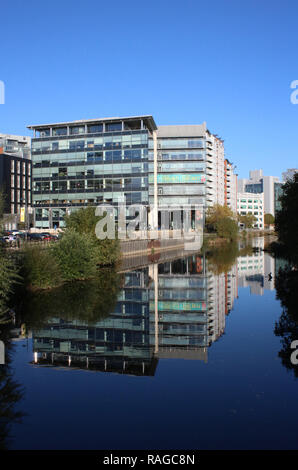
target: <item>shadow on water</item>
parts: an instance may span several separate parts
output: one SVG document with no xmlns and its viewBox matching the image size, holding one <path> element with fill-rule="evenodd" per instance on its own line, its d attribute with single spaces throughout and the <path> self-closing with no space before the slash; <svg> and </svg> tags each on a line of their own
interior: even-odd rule
<svg viewBox="0 0 298 470">
<path fill-rule="evenodd" d="M 11 363 L 14 345 L 10 339 L 10 334 L 9 327 L 6 325 L 1 327 L 0 338 L 5 344 L 5 365 L 0 365 L 0 450 L 5 450 L 10 448 L 10 444 L 13 438 L 11 435 L 11 427 L 13 423 L 18 422 L 20 423 L 25 415 L 24 413 L 16 409 L 17 405 L 22 399 L 24 395 L 23 389 L 19 383 L 13 379 L 13 372 L 10 365 Z"/>
<path fill-rule="evenodd" d="M 27 329 L 42 327 L 49 319 L 58 317 L 65 321 L 72 321 L 79 320 L 87 324 L 92 324 L 108 316 L 110 312 L 114 309 L 117 299 L 117 295 L 121 281 L 121 276 L 111 269 L 102 269 L 93 280 L 85 281 L 78 281 L 64 284 L 61 286 L 50 290 L 46 290 L 27 293 L 21 307 L 21 312 L 22 322 L 26 324 Z"/>
<path fill-rule="evenodd" d="M 288 370 L 292 370 L 295 376 L 298 377 L 298 370 L 297 366 L 291 362 L 291 355 L 293 352 L 291 345 L 292 341 L 298 340 L 298 312 L 297 308 L 298 302 L 298 265 L 285 260 L 277 258 L 275 261 L 277 274 L 275 282 L 276 296 L 280 300 L 283 310 L 280 319 L 276 323 L 274 332 L 276 336 L 281 337 L 282 350 L 278 353 L 282 363 Z"/>
</svg>

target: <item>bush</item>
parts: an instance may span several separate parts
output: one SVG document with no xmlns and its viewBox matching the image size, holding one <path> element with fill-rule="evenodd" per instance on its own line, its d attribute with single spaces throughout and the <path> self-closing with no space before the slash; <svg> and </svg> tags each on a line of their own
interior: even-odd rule
<svg viewBox="0 0 298 470">
<path fill-rule="evenodd" d="M 228 217 L 225 217 L 218 220 L 215 225 L 216 230 L 219 237 L 223 238 L 227 238 L 231 240 L 235 240 L 237 238 L 238 232 L 238 226 L 236 221 L 235 220 Z"/>
<path fill-rule="evenodd" d="M 23 269 L 22 273 L 26 285 L 41 288 L 47 288 L 56 286 L 60 284 L 62 280 L 59 266 L 54 256 L 51 248 L 44 248 L 40 246 L 26 246 L 23 257 Z"/>
<path fill-rule="evenodd" d="M 65 233 L 59 242 L 53 246 L 52 250 L 56 261 L 59 267 L 63 279 L 69 281 L 77 279 L 83 280 L 92 278 L 96 272 L 96 262 L 95 264 L 96 253 L 94 241 L 89 235 L 83 235 L 73 230 L 69 229 Z"/>
<path fill-rule="evenodd" d="M 66 231 L 72 230 L 83 235 L 88 235 L 93 240 L 95 249 L 94 253 L 96 265 L 113 265 L 120 259 L 120 248 L 119 241 L 116 233 L 116 239 L 107 239 L 101 240 L 96 237 L 95 230 L 96 224 L 103 216 L 95 216 L 95 207 L 85 207 L 87 208 L 82 208 L 73 212 L 69 215 L 65 217 Z"/>
</svg>

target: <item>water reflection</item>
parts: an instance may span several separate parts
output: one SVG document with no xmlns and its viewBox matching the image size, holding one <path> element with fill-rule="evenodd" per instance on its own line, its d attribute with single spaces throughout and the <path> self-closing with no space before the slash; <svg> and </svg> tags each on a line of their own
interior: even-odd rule
<svg viewBox="0 0 298 470">
<path fill-rule="evenodd" d="M 36 321 L 33 330 L 34 364 L 76 368 L 139 375 L 154 375 L 159 358 L 178 358 L 208 361 L 208 348 L 224 334 L 226 317 L 233 308 L 234 301 L 238 296 L 238 287 L 250 287 L 252 294 L 262 295 L 265 289 L 274 289 L 273 281 L 269 281 L 269 273 L 274 273 L 274 261 L 261 250 L 262 242 L 256 240 L 250 249 L 239 246 L 236 251 L 231 249 L 229 262 L 230 270 L 222 270 L 216 263 L 216 254 L 209 257 L 197 254 L 154 264 L 118 275 L 112 272 L 104 273 L 105 284 L 100 286 L 73 284 L 70 290 L 63 288 L 60 295 L 50 293 L 35 295 L 30 305 L 31 312 L 35 312 Z M 111 288 L 117 284 L 121 286 L 117 292 Z M 236 258 L 238 252 L 247 254 Z M 115 307 L 109 312 L 113 304 L 112 297 L 115 301 Z"/>
<path fill-rule="evenodd" d="M 233 308 L 239 287 L 249 287 L 251 295 L 263 295 L 265 290 L 273 290 L 279 266 L 275 267 L 275 260 L 263 252 L 264 238 L 253 240 L 251 245 L 230 245 L 230 250 L 215 252 L 207 255 L 195 254 L 171 260 L 153 263 L 146 267 L 118 274 L 106 269 L 92 282 L 67 285 L 53 291 L 31 295 L 26 301 L 22 311 L 22 326 L 32 331 L 34 356 L 32 363 L 42 366 L 65 367 L 138 375 L 154 375 L 160 358 L 178 358 L 208 361 L 208 348 L 223 335 L 226 325 L 226 317 Z"/>
<path fill-rule="evenodd" d="M 0 330 L 0 340 L 5 343 L 5 365 L 0 366 L 0 450 L 5 450 L 10 447 L 11 437 L 11 427 L 13 423 L 20 422 L 25 414 L 17 409 L 17 405 L 23 397 L 24 392 L 20 384 L 14 379 L 12 370 L 11 369 L 11 358 L 13 350 L 13 344 L 11 340 L 11 333 L 7 325 L 3 327 L 1 332 Z"/>
</svg>

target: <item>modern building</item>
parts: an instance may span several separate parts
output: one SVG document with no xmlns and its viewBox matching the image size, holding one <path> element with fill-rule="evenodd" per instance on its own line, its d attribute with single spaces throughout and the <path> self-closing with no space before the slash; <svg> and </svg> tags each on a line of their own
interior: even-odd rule
<svg viewBox="0 0 298 470">
<path fill-rule="evenodd" d="M 163 210 L 169 212 L 170 224 L 173 225 L 174 213 L 174 207 L 185 206 L 200 206 L 204 207 L 206 203 L 206 123 L 202 125 L 184 126 L 159 126 L 157 130 L 157 180 L 158 202 L 158 215 L 159 225 L 161 225 L 161 214 Z M 154 202 L 154 143 L 153 139 L 149 139 L 149 200 L 152 205 Z M 192 213 L 192 222 L 194 222 L 195 214 L 193 208 Z"/>
<path fill-rule="evenodd" d="M 3 189 L 5 197 L 5 209 L 4 211 L 6 215 L 15 215 L 15 217 L 11 217 L 9 223 L 14 226 L 6 228 L 15 228 L 16 224 L 20 221 L 20 217 L 21 209 L 24 209 L 23 219 L 22 222 L 25 222 L 25 214 L 31 209 L 32 201 L 31 186 L 32 182 L 31 175 L 31 159 L 30 138 L 26 137 L 4 134 L 0 134 L 0 187 Z"/>
<path fill-rule="evenodd" d="M 274 211 L 276 215 L 276 212 L 282 209 L 280 198 L 283 193 L 283 183 L 279 183 L 275 182 L 274 185 Z"/>
<path fill-rule="evenodd" d="M 233 165 L 225 159 L 223 140 L 209 131 L 205 122 L 200 125 L 179 125 L 159 126 L 157 130 L 157 180 L 159 223 L 161 218 L 160 213 L 163 207 L 188 206 L 201 206 L 205 209 L 209 206 L 216 204 L 222 205 L 227 204 L 236 213 L 237 178 L 233 171 Z M 153 180 L 154 176 L 153 153 L 153 139 L 149 139 L 150 150 L 149 155 L 149 202 L 153 203 L 154 193 Z M 192 214 L 193 223 L 196 215 L 193 208 Z M 174 220 L 172 211 L 169 219 Z"/>
<path fill-rule="evenodd" d="M 209 131 L 205 123 L 198 125 L 178 125 L 157 127 L 152 116 L 135 116 L 137 117 L 110 118 L 28 126 L 34 133 L 32 140 L 33 178 L 33 199 L 35 211 L 35 223 L 37 228 L 57 228 L 63 226 L 65 215 L 80 207 L 105 203 L 117 206 L 118 202 L 128 205 L 141 204 L 147 208 L 147 221 L 151 228 L 162 226 L 162 211 L 167 211 L 166 223 L 175 229 L 175 208 L 191 207 L 191 223 L 193 227 L 198 220 L 204 221 L 204 210 L 215 203 L 228 205 L 236 212 L 236 198 L 237 186 L 232 164 L 224 159 L 224 141 Z M 129 210 L 127 206 L 127 216 L 129 219 Z"/>
<path fill-rule="evenodd" d="M 294 169 L 295 168 L 291 169 L 287 169 L 285 173 L 284 171 L 282 174 L 282 178 L 283 182 L 287 182 L 285 181 L 292 179 L 295 174 L 298 173 L 298 169 Z"/>
<path fill-rule="evenodd" d="M 249 214 L 254 216 L 256 220 L 253 228 L 264 229 L 264 193 L 251 193 L 245 192 L 247 193 L 237 193 L 237 210 L 238 214 L 243 215 L 249 215 Z"/>
<path fill-rule="evenodd" d="M 148 207 L 149 201 L 148 162 L 148 138 L 153 135 L 157 128 L 152 116 L 139 116 L 123 118 L 110 118 L 76 121 L 52 124 L 27 126 L 35 132 L 32 142 L 33 178 L 33 198 L 37 228 L 57 228 L 63 226 L 65 215 L 77 208 L 90 205 L 95 207 L 102 202 L 116 206 L 120 201 L 128 206 L 139 203 Z"/>
<path fill-rule="evenodd" d="M 257 194 L 264 193 L 264 214 L 270 214 L 275 215 L 275 191 L 274 184 L 280 182 L 278 177 L 270 176 L 263 176 L 263 170 L 254 170 L 249 172 L 249 179 L 238 179 L 238 192 L 241 193 L 247 192 L 248 193 L 253 193 Z"/>
<path fill-rule="evenodd" d="M 234 174 L 233 164 L 228 161 L 230 160 L 225 159 L 224 164 L 224 204 L 228 206 L 235 214 L 237 211 L 237 176 L 238 175 Z"/>
</svg>

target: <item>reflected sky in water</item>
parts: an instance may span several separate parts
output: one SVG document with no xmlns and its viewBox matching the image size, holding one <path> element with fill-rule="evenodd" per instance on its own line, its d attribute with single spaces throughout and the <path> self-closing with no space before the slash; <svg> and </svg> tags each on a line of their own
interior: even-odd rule
<svg viewBox="0 0 298 470">
<path fill-rule="evenodd" d="M 65 301 L 72 305 L 72 314 L 67 313 L 49 297 L 44 302 L 39 298 L 39 321 L 20 318 L 23 332 L 25 320 L 29 338 L 23 339 L 19 328 L 15 329 L 15 351 L 11 366 L 16 380 L 24 387 L 24 397 L 18 405 L 25 414 L 21 424 L 12 424 L 12 449 L 162 449 L 297 448 L 296 420 L 298 383 L 294 374 L 283 366 L 279 356 L 282 341 L 273 331 L 283 311 L 274 289 L 274 285 L 280 263 L 262 251 L 263 239 L 253 241 L 254 249 L 231 260 L 228 271 L 220 269 L 215 256 L 189 255 L 164 262 L 156 262 L 140 269 L 121 272 L 113 280 L 116 298 L 111 312 L 103 304 L 104 289 L 100 284 L 93 286 L 101 301 L 94 294 L 91 320 L 85 322 L 81 304 L 71 301 L 75 294 L 71 289 L 65 289 Z M 112 303 L 109 295 L 106 302 Z"/>
</svg>

